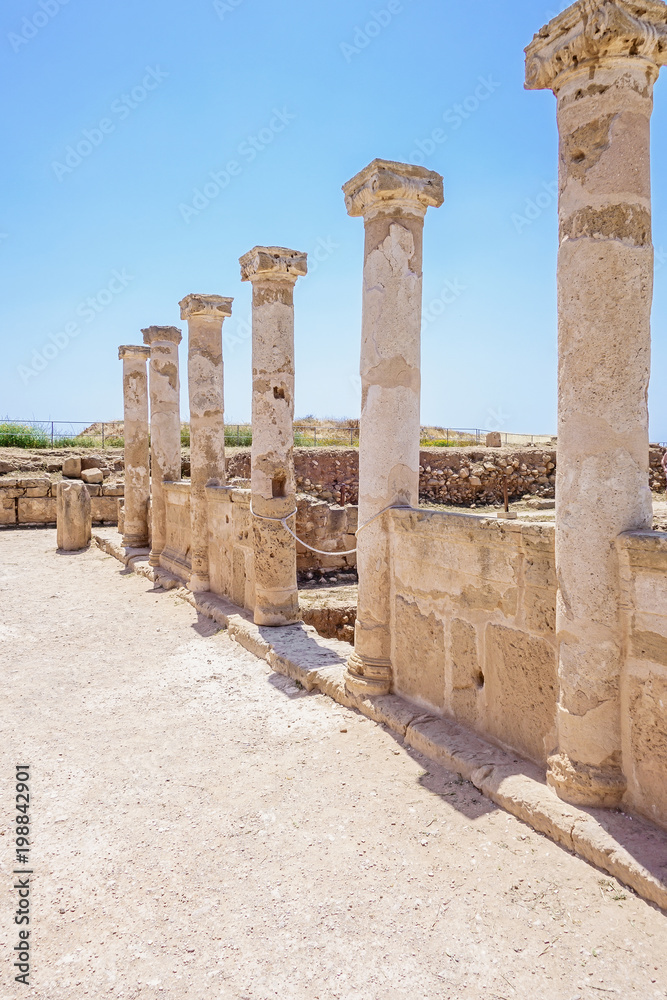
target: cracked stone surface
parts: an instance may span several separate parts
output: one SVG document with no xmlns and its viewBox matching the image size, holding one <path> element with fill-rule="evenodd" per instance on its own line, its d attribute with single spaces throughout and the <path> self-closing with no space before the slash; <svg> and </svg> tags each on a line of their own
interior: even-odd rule
<svg viewBox="0 0 667 1000">
<path fill-rule="evenodd" d="M 667 997 L 667 920 L 655 907 L 494 806 L 473 787 L 360 715 L 277 675 L 171 592 L 153 591 L 150 583 L 95 548 L 79 555 L 56 555 L 54 529 L 0 532 L 1 660 L 3 675 L 1 801 L 11 802 L 11 775 L 18 756 L 29 758 L 33 770 L 34 970 L 32 993 L 39 1000 L 64 1000 L 73 996 L 203 998 L 318 1000 L 490 1000 L 499 998 L 581 1000 L 611 996 L 644 1000 Z M 10 892 L 1 897 L 0 948 L 6 957 L 14 946 Z M 0 851 L 5 886 L 10 884 L 9 851 Z M 5 978 L 0 997 L 15 995 Z"/>
</svg>

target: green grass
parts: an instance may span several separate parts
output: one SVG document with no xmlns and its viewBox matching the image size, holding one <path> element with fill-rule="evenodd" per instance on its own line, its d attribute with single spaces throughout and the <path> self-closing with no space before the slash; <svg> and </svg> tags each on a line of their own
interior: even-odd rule
<svg viewBox="0 0 667 1000">
<path fill-rule="evenodd" d="M 51 443 L 50 436 L 41 428 L 28 425 L 22 425 L 6 423 L 0 423 L 0 447 L 31 448 L 44 448 L 49 447 Z"/>
</svg>

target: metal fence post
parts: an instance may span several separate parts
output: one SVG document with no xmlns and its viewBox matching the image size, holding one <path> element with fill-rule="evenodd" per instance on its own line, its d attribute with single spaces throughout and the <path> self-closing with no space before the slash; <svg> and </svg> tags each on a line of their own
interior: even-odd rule
<svg viewBox="0 0 667 1000">
<path fill-rule="evenodd" d="M 51 425 L 51 446 L 53 449 L 54 445 L 54 423 L 52 420 Z"/>
<path fill-rule="evenodd" d="M 313 428 L 314 434 L 314 447 L 317 447 L 317 428 L 315 427 Z"/>
<path fill-rule="evenodd" d="M 105 425 L 106 424 L 102 423 L 102 446 L 103 450 L 105 446 Z"/>
</svg>

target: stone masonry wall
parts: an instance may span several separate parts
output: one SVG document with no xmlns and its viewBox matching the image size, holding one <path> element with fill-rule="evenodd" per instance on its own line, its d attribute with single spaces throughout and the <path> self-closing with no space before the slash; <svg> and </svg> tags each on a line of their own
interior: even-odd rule
<svg viewBox="0 0 667 1000">
<path fill-rule="evenodd" d="M 387 517 L 391 541 L 392 599 L 392 658 L 396 691 L 429 710 L 452 717 L 542 765 L 556 744 L 555 723 L 557 692 L 555 529 L 552 525 L 498 520 L 442 511 L 394 511 Z M 623 720 L 623 771 L 628 783 L 624 804 L 667 828 L 667 532 L 632 532 L 617 539 L 621 587 L 619 598 L 625 617 L 625 664 L 621 680 Z"/>
<path fill-rule="evenodd" d="M 420 452 L 420 500 L 429 502 L 467 506 L 503 503 L 503 484 L 506 471 L 510 501 L 528 494 L 551 499 L 555 494 L 556 450 L 536 448 L 523 449 L 471 447 L 462 449 L 446 448 L 425 449 Z M 358 503 L 358 453 L 356 449 L 332 448 L 295 450 L 295 468 L 298 491 L 332 503 L 353 504 Z M 250 452 L 244 450 L 233 454 L 228 461 L 228 476 L 248 479 L 250 470 Z M 651 489 L 665 490 L 665 477 L 661 467 L 663 449 L 653 445 L 651 449 Z"/>
<path fill-rule="evenodd" d="M 0 478 L 0 525 L 9 526 L 28 524 L 56 524 L 56 493 L 57 481 L 53 481 L 48 477 L 28 477 L 24 478 Z M 92 518 L 94 523 L 107 523 L 116 524 L 118 520 L 118 498 L 123 497 L 124 491 L 123 485 L 118 483 L 106 483 L 102 485 L 87 485 L 91 498 Z"/>
</svg>

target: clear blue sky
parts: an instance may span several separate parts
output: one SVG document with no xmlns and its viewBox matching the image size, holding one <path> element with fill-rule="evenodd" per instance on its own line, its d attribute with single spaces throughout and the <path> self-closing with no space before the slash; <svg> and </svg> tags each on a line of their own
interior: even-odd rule
<svg viewBox="0 0 667 1000">
<path fill-rule="evenodd" d="M 116 0 L 111 4 L 67 0 L 7 0 L 1 15 L 4 156 L 0 164 L 0 255 L 2 286 L 0 416 L 101 421 L 123 415 L 118 344 L 141 343 L 140 328 L 153 324 L 180 324 L 178 300 L 191 291 L 234 296 L 234 315 L 225 325 L 226 407 L 228 422 L 248 420 L 250 410 L 249 285 L 240 283 L 238 257 L 256 244 L 279 244 L 311 253 L 311 274 L 296 289 L 297 415 L 357 417 L 363 223 L 346 215 L 340 186 L 374 157 L 421 161 L 445 175 L 446 204 L 427 215 L 425 237 L 422 421 L 433 424 L 551 434 L 556 420 L 556 310 L 555 306 L 557 137 L 553 94 L 523 91 L 523 49 L 543 23 L 568 5 L 556 0 L 478 0 L 475 6 L 448 0 L 216 0 Z M 657 85 L 653 133 L 654 241 L 665 262 L 657 269 L 653 327 L 652 438 L 667 438 L 667 82 Z M 187 417 L 186 344 L 181 348 L 183 413 Z"/>
</svg>

